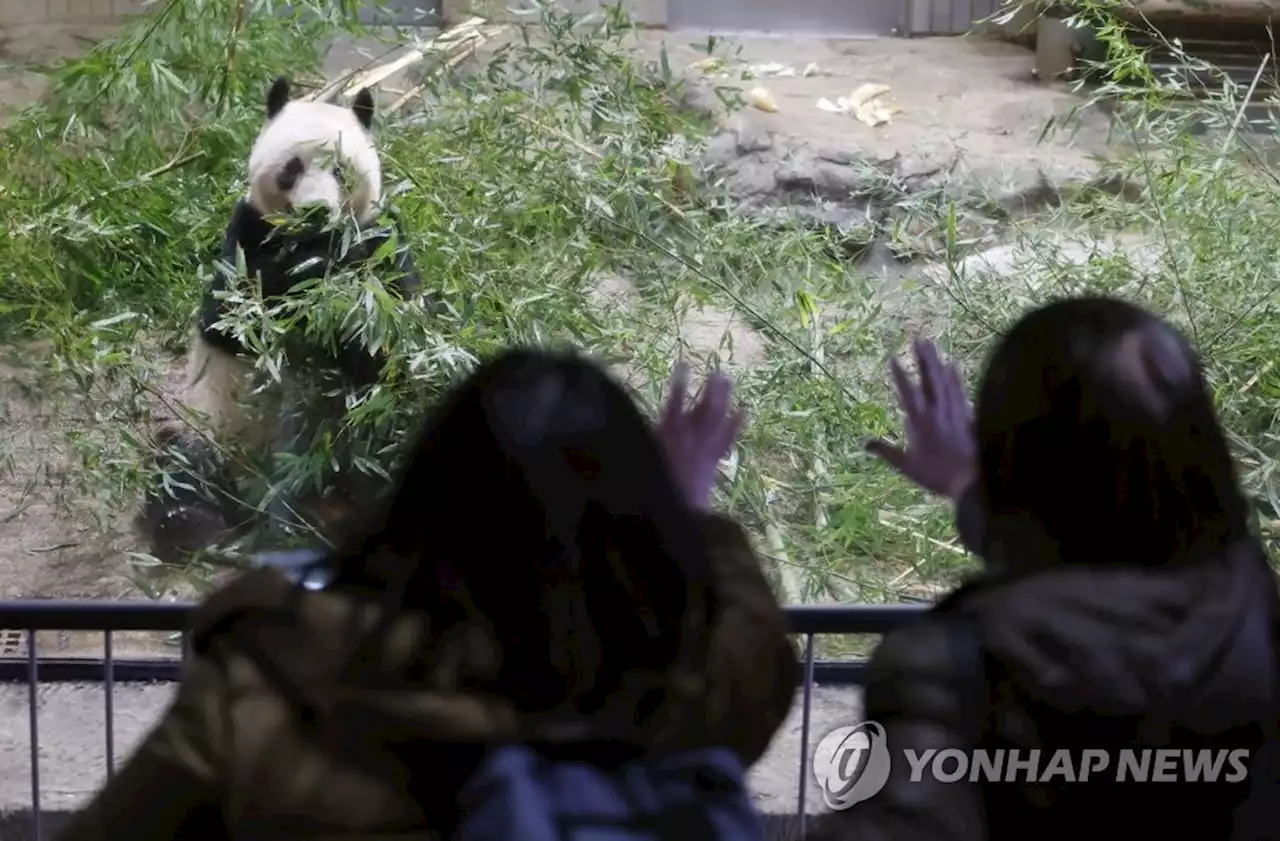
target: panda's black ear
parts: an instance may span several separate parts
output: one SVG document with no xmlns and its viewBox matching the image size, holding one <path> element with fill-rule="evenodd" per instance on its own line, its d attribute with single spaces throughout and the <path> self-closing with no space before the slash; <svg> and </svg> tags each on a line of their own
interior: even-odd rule
<svg viewBox="0 0 1280 841">
<path fill-rule="evenodd" d="M 290 84 L 287 77 L 281 76 L 274 81 L 269 91 L 267 99 L 267 115 L 269 119 L 275 117 L 285 106 L 289 102 L 290 94 Z"/>
<path fill-rule="evenodd" d="M 371 129 L 374 115 L 374 100 L 371 90 L 366 87 L 357 92 L 352 105 L 352 109 L 360 123 L 367 129 Z"/>
</svg>

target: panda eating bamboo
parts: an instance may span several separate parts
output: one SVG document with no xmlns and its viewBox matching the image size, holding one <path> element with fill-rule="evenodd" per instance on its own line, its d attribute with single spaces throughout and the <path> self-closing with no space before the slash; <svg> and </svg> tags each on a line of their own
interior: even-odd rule
<svg viewBox="0 0 1280 841">
<path fill-rule="evenodd" d="M 288 412 L 250 412 L 247 407 L 254 387 L 253 353 L 235 336 L 218 328 L 229 306 L 221 295 L 234 281 L 224 269 L 237 266 L 241 253 L 248 277 L 258 280 L 264 300 L 278 299 L 296 286 L 371 259 L 396 232 L 389 230 L 373 233 L 381 215 L 382 179 L 380 158 L 372 136 L 374 100 L 368 88 L 357 93 L 350 107 L 320 102 L 290 100 L 290 81 L 281 77 L 272 84 L 267 99 L 267 121 L 253 145 L 248 164 L 248 195 L 238 202 L 226 232 L 220 268 L 205 296 L 187 361 L 187 376 L 181 402 L 203 421 L 199 430 L 180 420 L 165 425 L 159 433 L 160 444 L 177 457 L 162 466 L 170 481 L 148 494 L 141 520 L 156 556 L 171 557 L 240 535 L 253 518 L 237 499 L 229 469 L 221 462 L 220 451 L 225 444 L 296 446 L 297 425 L 280 417 Z M 366 235 L 344 250 L 331 226 L 280 233 L 272 219 L 302 208 L 318 208 L 331 218 L 348 213 Z M 335 356 L 321 354 L 323 367 L 338 370 L 352 389 L 376 383 L 383 364 L 354 339 Z M 403 298 L 419 293 L 421 281 L 406 250 L 400 248 L 382 280 Z M 313 351 L 305 357 L 308 367 L 318 358 Z"/>
</svg>

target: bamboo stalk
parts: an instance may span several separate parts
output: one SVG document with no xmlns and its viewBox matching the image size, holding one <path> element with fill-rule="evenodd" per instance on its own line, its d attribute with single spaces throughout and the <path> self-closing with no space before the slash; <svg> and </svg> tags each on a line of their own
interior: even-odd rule
<svg viewBox="0 0 1280 841">
<path fill-rule="evenodd" d="M 784 603 L 793 604 L 802 602 L 805 588 L 802 574 L 792 563 L 786 548 L 785 534 L 782 526 L 774 522 L 766 523 L 765 534 L 770 554 L 781 562 L 777 566 Z"/>
<path fill-rule="evenodd" d="M 425 59 L 428 54 L 441 52 L 450 53 L 476 39 L 482 37 L 478 27 L 485 22 L 480 18 L 474 18 L 426 42 L 396 59 L 357 75 L 350 80 L 343 91 L 343 95 L 351 95 L 363 88 L 374 86 L 400 71 Z"/>
<path fill-rule="evenodd" d="M 330 101 L 339 94 L 350 95 L 362 89 L 376 85 L 398 72 L 424 59 L 428 54 L 441 52 L 450 53 L 480 36 L 479 27 L 486 22 L 484 18 L 473 17 L 454 26 L 434 37 L 418 44 L 401 56 L 393 60 L 331 82 L 321 89 L 303 97 L 304 101 Z"/>
<path fill-rule="evenodd" d="M 967 556 L 969 552 L 953 544 L 926 535 L 918 531 L 891 520 L 882 515 L 878 519 L 880 525 L 893 530 L 898 531 L 920 541 L 926 542 L 936 547 L 953 553 L 962 557 Z"/>
<path fill-rule="evenodd" d="M 429 72 L 423 81 L 408 90 L 386 109 L 386 113 L 393 113 L 398 111 L 413 99 L 421 94 L 430 81 L 438 77 L 446 70 L 451 70 L 476 54 L 480 46 L 489 39 L 486 35 L 482 34 L 477 38 L 471 41 L 461 50 L 449 58 L 438 67 Z"/>
<path fill-rule="evenodd" d="M 828 451 L 826 431 L 819 419 L 814 438 L 811 477 L 814 488 L 813 505 L 815 526 L 820 533 L 829 527 L 829 514 L 827 494 L 822 489 L 831 482 L 827 465 Z M 820 315 L 814 311 L 810 321 L 810 373 L 816 379 L 821 377 L 821 372 L 825 364 L 825 346 Z M 852 582 L 828 574 L 824 576 L 824 584 L 828 592 L 837 593 L 839 601 L 855 601 L 861 598 L 859 588 Z"/>
<path fill-rule="evenodd" d="M 542 131 L 555 135 L 574 146 L 584 153 L 598 160 L 604 160 L 604 154 L 566 132 L 561 128 L 544 124 L 535 119 L 519 113 L 511 115 L 516 119 Z M 686 216 L 685 212 L 665 198 L 659 198 L 665 207 L 680 219 Z"/>
<path fill-rule="evenodd" d="M 1241 393 L 1248 391 L 1254 387 L 1275 365 L 1275 361 L 1268 361 L 1252 376 L 1240 390 Z"/>
</svg>

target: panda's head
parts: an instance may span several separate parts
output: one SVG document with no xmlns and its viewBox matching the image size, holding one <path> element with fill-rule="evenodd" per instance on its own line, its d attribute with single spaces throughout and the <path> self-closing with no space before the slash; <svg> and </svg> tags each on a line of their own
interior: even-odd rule
<svg viewBox="0 0 1280 841">
<path fill-rule="evenodd" d="M 282 77 L 274 81 L 267 98 L 267 122 L 256 139 L 249 160 L 249 203 L 262 214 L 278 214 L 316 204 L 328 209 L 330 217 L 349 212 L 362 224 L 377 216 L 377 205 L 381 197 L 381 163 L 371 135 L 374 104 L 372 94 L 367 88 L 357 93 L 351 107 L 319 102 L 291 101 L 289 80 Z"/>
</svg>

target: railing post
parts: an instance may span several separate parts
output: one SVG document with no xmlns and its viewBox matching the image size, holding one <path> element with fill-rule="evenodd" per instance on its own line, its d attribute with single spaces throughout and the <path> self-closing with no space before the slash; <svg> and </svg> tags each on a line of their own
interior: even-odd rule
<svg viewBox="0 0 1280 841">
<path fill-rule="evenodd" d="M 39 694 L 38 690 L 39 678 L 39 667 L 36 634 L 36 630 L 28 630 L 27 674 L 28 688 L 31 787 L 32 795 L 32 827 L 33 841 L 43 841 L 42 824 L 42 810 L 39 771 Z"/>
</svg>

